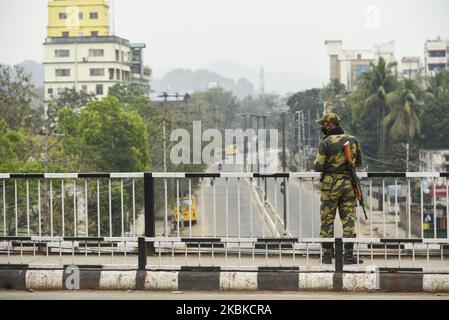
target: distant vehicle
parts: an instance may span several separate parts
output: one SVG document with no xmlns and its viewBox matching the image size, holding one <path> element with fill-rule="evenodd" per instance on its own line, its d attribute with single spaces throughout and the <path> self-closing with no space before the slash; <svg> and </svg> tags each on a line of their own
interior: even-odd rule
<svg viewBox="0 0 449 320">
<path fill-rule="evenodd" d="M 184 226 L 195 225 L 197 222 L 197 205 L 195 197 L 189 198 L 191 197 L 183 197 L 179 199 L 179 213 L 180 217 L 179 224 L 180 226 Z M 175 203 L 173 210 L 173 218 L 174 227 L 176 228 L 178 224 L 178 211 L 177 200 Z M 191 212 L 189 211 L 191 207 Z"/>
</svg>

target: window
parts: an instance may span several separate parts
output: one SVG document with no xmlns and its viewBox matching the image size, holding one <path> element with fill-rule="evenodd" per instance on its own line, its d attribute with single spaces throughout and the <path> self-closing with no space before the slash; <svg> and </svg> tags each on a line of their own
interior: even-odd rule
<svg viewBox="0 0 449 320">
<path fill-rule="evenodd" d="M 98 31 L 92 31 L 91 34 L 92 37 L 98 37 Z"/>
<path fill-rule="evenodd" d="M 116 69 L 116 79 L 119 80 L 120 80 L 120 76 L 121 74 L 119 69 Z"/>
<path fill-rule="evenodd" d="M 89 16 L 90 16 L 90 19 L 98 19 L 98 13 L 96 12 L 91 12 Z"/>
<path fill-rule="evenodd" d="M 67 13 L 65 12 L 60 12 L 59 15 L 59 19 L 62 20 L 66 20 L 67 18 Z"/>
<path fill-rule="evenodd" d="M 53 88 L 48 88 L 47 92 L 48 92 L 49 95 L 52 95 L 54 91 L 53 92 Z"/>
<path fill-rule="evenodd" d="M 55 76 L 58 77 L 69 77 L 70 75 L 70 69 L 56 69 L 55 72 Z"/>
<path fill-rule="evenodd" d="M 116 61 L 119 61 L 120 59 L 120 51 L 118 50 L 115 51 Z"/>
<path fill-rule="evenodd" d="M 65 91 L 65 88 L 60 87 L 58 88 L 57 89 L 57 94 L 60 95 Z"/>
<path fill-rule="evenodd" d="M 102 49 L 89 49 L 89 57 L 100 57 L 104 56 L 104 50 Z"/>
<path fill-rule="evenodd" d="M 87 92 L 88 88 L 87 85 L 82 85 L 82 90 L 83 92 Z"/>
<path fill-rule="evenodd" d="M 90 76 L 104 76 L 105 72 L 104 73 L 104 69 L 96 68 L 92 69 L 90 69 Z"/>
<path fill-rule="evenodd" d="M 113 69 L 109 69 L 109 80 L 114 80 L 114 78 L 115 70 Z"/>
<path fill-rule="evenodd" d="M 96 95 L 103 95 L 103 85 L 96 85 Z"/>
<path fill-rule="evenodd" d="M 366 72 L 369 72 L 369 65 L 356 65 L 355 68 L 355 73 L 356 79 L 360 77 L 360 75 Z"/>
<path fill-rule="evenodd" d="M 69 57 L 70 55 L 70 51 L 68 50 L 55 50 L 55 57 Z"/>
<path fill-rule="evenodd" d="M 444 64 L 429 64 L 428 67 L 430 71 L 438 71 L 442 70 L 446 68 L 446 64 L 442 63 Z"/>
<path fill-rule="evenodd" d="M 433 50 L 428 52 L 430 58 L 431 57 L 445 57 L 446 55 L 446 51 L 444 50 Z"/>
<path fill-rule="evenodd" d="M 69 32 L 62 32 L 62 37 L 69 37 Z"/>
<path fill-rule="evenodd" d="M 83 13 L 81 12 L 79 12 L 79 20 L 82 20 L 83 18 Z"/>
</svg>

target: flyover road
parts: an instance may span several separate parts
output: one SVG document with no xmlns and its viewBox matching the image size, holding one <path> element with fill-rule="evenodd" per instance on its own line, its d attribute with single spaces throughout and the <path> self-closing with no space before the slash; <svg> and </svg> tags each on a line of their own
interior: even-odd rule
<svg viewBox="0 0 449 320">
<path fill-rule="evenodd" d="M 218 237 L 272 237 L 274 233 L 267 223 L 262 208 L 262 203 L 258 202 L 253 189 L 250 184 L 250 180 L 245 178 L 222 178 L 216 179 L 204 178 L 201 185 L 195 193 L 197 201 L 198 213 L 198 223 L 192 227 L 188 226 L 181 227 L 179 234 L 177 230 L 172 230 L 171 235 L 191 236 Z M 242 172 L 242 166 L 234 164 L 224 164 L 221 171 L 224 172 Z M 207 172 L 218 172 L 218 166 L 215 165 L 208 168 Z"/>
<path fill-rule="evenodd" d="M 287 231 L 291 236 L 304 238 L 319 237 L 320 229 L 320 193 L 316 186 L 308 179 L 301 180 L 297 179 L 285 179 L 287 186 L 287 210 L 284 217 L 284 195 L 281 191 L 281 183 L 285 180 L 282 178 L 267 178 L 267 198 L 272 206 L 275 210 L 282 221 L 287 220 Z M 264 183 L 261 179 L 260 186 L 264 190 Z"/>
<path fill-rule="evenodd" d="M 311 178 L 303 179 L 295 178 L 285 179 L 287 186 L 287 209 L 284 215 L 284 195 L 281 191 L 281 185 L 285 178 L 267 178 L 266 186 L 267 192 L 267 199 L 283 223 L 287 219 L 287 228 L 288 234 L 294 237 L 310 238 L 311 237 L 319 237 L 320 229 L 320 193 L 317 186 L 316 179 L 314 184 Z M 267 165 L 259 165 L 259 169 L 261 173 L 282 172 L 282 168 L 279 166 L 282 162 L 279 158 L 279 152 L 273 152 L 270 157 L 278 156 L 278 160 L 267 161 Z M 265 183 L 263 179 L 255 179 L 255 183 L 263 190 L 265 190 Z"/>
</svg>

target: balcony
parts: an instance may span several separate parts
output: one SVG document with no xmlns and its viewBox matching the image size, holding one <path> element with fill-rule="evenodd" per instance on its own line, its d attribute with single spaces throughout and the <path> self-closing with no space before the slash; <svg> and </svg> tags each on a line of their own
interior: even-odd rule
<svg viewBox="0 0 449 320">
<path fill-rule="evenodd" d="M 124 39 L 116 36 L 97 36 L 95 37 L 89 36 L 85 37 L 52 37 L 46 38 L 44 45 L 53 44 L 73 44 L 78 43 L 76 44 L 87 43 L 116 43 L 125 46 L 129 46 L 129 40 Z"/>
</svg>

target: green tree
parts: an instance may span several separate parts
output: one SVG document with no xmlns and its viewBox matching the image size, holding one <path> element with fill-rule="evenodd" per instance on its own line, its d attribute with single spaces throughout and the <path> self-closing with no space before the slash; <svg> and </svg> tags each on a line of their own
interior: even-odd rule
<svg viewBox="0 0 449 320">
<path fill-rule="evenodd" d="M 422 135 L 419 140 L 419 145 L 423 148 L 449 148 L 449 142 L 447 138 L 449 135 L 449 117 L 447 117 L 449 106 L 449 72 L 445 70 L 438 73 L 430 78 L 429 82 L 429 86 L 424 99 L 425 103 L 422 115 Z"/>
<path fill-rule="evenodd" d="M 148 66 L 146 66 L 145 65 L 144 70 L 143 72 L 146 77 L 151 77 L 153 72 L 152 73 L 152 69 Z"/>
<path fill-rule="evenodd" d="M 42 164 L 28 156 L 28 145 L 27 141 L 30 137 L 25 134 L 22 131 L 10 130 L 5 120 L 0 118 L 0 157 L 2 160 L 0 164 L 0 172 L 13 173 L 34 173 L 43 172 L 43 168 Z M 16 230 L 15 223 L 15 205 L 7 205 L 6 209 L 6 230 L 8 235 L 15 235 L 16 231 L 20 234 L 24 234 L 24 229 L 27 225 L 27 218 L 21 209 L 18 218 L 18 230 Z M 17 181 L 17 195 L 15 192 L 15 184 L 13 180 L 5 180 L 5 194 L 6 204 L 11 204 L 15 203 L 15 199 L 25 199 L 26 195 L 25 185 L 23 181 Z M 30 219 L 32 222 L 36 222 L 37 214 L 36 210 L 31 210 Z M 1 227 L 0 230 L 3 230 L 3 218 L 0 222 Z M 33 205 L 36 198 L 31 199 L 31 205 Z M 36 184 L 32 182 L 31 187 Z"/>
<path fill-rule="evenodd" d="M 353 133 L 355 130 L 353 123 L 352 109 L 351 105 L 347 101 L 348 97 L 348 93 L 344 84 L 341 83 L 339 79 L 332 79 L 321 91 L 321 96 L 323 101 L 325 101 L 326 105 L 330 106 L 332 111 L 338 114 L 341 120 L 341 125 L 344 129 L 350 133 Z"/>
<path fill-rule="evenodd" d="M 31 82 L 31 78 L 29 74 L 26 74 L 22 68 L 18 66 L 11 67 L 0 63 L 0 112 L 1 116 L 12 130 L 17 130 L 24 127 L 30 127 L 36 112 L 32 109 L 30 105 L 33 99 L 37 95 Z"/>
<path fill-rule="evenodd" d="M 48 124 L 51 132 L 56 127 L 58 111 L 66 107 L 75 111 L 78 112 L 83 108 L 91 101 L 96 100 L 95 94 L 82 91 L 78 91 L 73 88 L 65 88 L 64 91 L 59 94 L 57 98 L 51 101 L 48 106 Z"/>
<path fill-rule="evenodd" d="M 152 161 L 151 166 L 154 171 L 163 171 L 163 126 L 164 114 L 156 108 L 156 106 L 150 100 L 143 90 L 138 87 L 131 85 L 123 85 L 117 84 L 109 89 L 108 96 L 117 98 L 124 106 L 127 110 L 137 112 L 143 119 L 146 125 L 148 140 L 150 144 L 150 152 L 152 156 Z"/>
<path fill-rule="evenodd" d="M 345 94 L 346 93 L 346 89 L 344 84 L 339 81 L 341 80 L 337 79 L 332 79 L 323 89 L 321 93 L 321 97 L 322 96 L 324 101 L 328 101 L 333 102 L 336 98 Z"/>
<path fill-rule="evenodd" d="M 429 82 L 428 88 L 427 92 L 431 94 L 434 98 L 443 98 L 443 99 L 449 95 L 449 71 L 447 70 L 443 70 L 430 77 Z"/>
<path fill-rule="evenodd" d="M 357 133 L 362 144 L 367 146 L 371 155 L 381 161 L 385 159 L 385 147 L 386 141 L 385 128 L 383 124 L 384 119 L 389 112 L 391 107 L 391 94 L 396 90 L 397 82 L 397 78 L 393 71 L 396 66 L 395 62 L 387 63 L 382 57 L 375 63 L 370 63 L 370 71 L 362 74 L 360 78 L 360 88 L 353 94 L 351 98 L 354 107 L 353 114 L 356 115 L 355 120 Z"/>
<path fill-rule="evenodd" d="M 150 156 L 145 124 L 142 118 L 137 112 L 127 111 L 121 103 L 114 97 L 109 97 L 99 101 L 92 101 L 80 113 L 79 122 L 73 110 L 66 108 L 61 109 L 58 114 L 59 122 L 59 129 L 63 132 L 70 133 L 70 137 L 65 143 L 70 153 L 75 153 L 80 162 L 80 170 L 97 170 L 107 172 L 127 172 L 144 171 L 150 169 Z"/>
<path fill-rule="evenodd" d="M 306 144 L 313 146 L 317 146 L 319 137 L 319 129 L 315 122 L 321 115 L 323 110 L 322 90 L 317 88 L 306 90 L 307 91 L 298 92 L 293 95 L 288 99 L 287 104 L 289 107 L 291 112 L 293 113 L 297 111 L 303 111 L 304 115 L 305 126 Z"/>
<path fill-rule="evenodd" d="M 390 103 L 391 105 L 391 109 L 388 115 L 383 119 L 383 126 L 387 129 L 388 137 L 395 141 L 412 141 L 415 137 L 421 133 L 421 122 L 420 118 L 421 114 L 421 103 L 418 99 L 420 93 L 419 88 L 414 80 L 407 79 L 400 82 L 398 90 L 392 95 Z"/>
<path fill-rule="evenodd" d="M 237 97 L 236 97 L 229 91 L 227 91 L 222 88 L 214 88 L 203 92 L 195 92 L 191 97 L 193 103 L 197 105 L 198 109 L 196 111 L 197 115 L 202 121 L 204 127 L 216 127 L 219 129 L 227 128 L 227 124 L 234 124 L 237 119 L 237 113 L 240 105 Z"/>
</svg>

